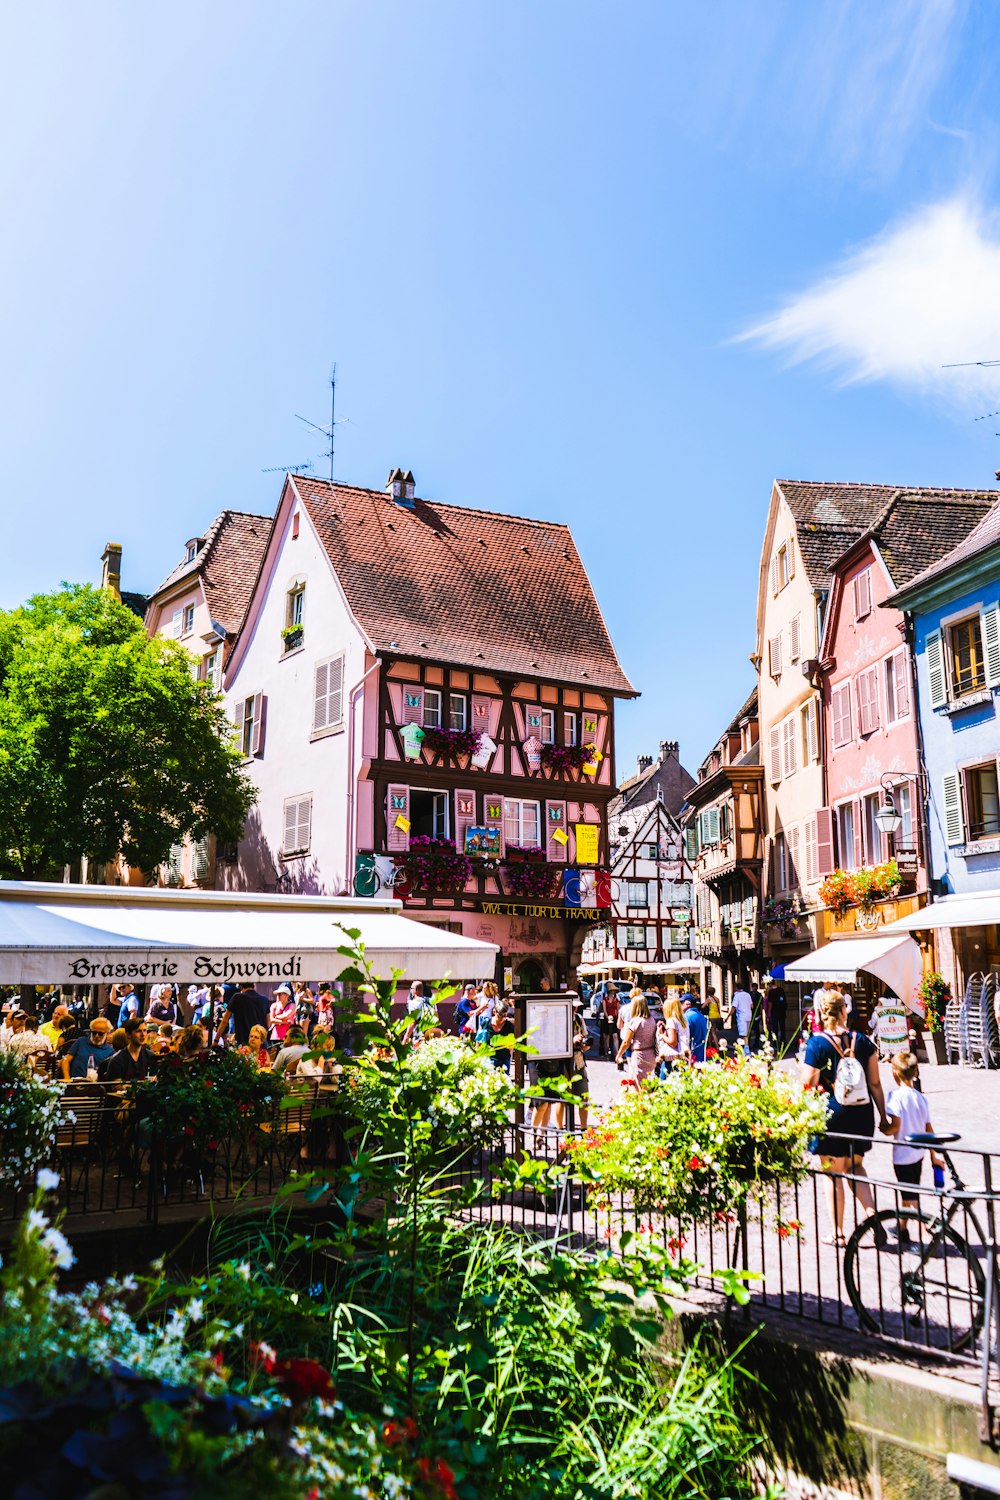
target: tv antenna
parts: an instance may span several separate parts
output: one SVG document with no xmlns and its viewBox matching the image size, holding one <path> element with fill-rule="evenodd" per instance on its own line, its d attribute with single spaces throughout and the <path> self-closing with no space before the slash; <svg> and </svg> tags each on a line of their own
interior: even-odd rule
<svg viewBox="0 0 1000 1500">
<path fill-rule="evenodd" d="M 329 428 L 323 427 L 296 413 L 296 418 L 304 423 L 307 427 L 323 436 L 329 444 L 328 450 L 320 456 L 329 458 L 329 478 L 332 483 L 334 476 L 335 429 L 338 424 L 335 414 L 336 378 L 337 366 L 334 362 L 330 378 L 331 402 L 331 411 Z M 345 422 L 350 419 L 342 418 L 340 422 Z"/>
<path fill-rule="evenodd" d="M 988 368 L 1000 366 L 1000 359 L 994 359 L 990 360 L 986 360 L 963 362 L 944 364 L 940 368 L 950 368 L 981 367 Z"/>
<path fill-rule="evenodd" d="M 304 473 L 310 471 L 313 466 L 313 461 L 311 460 L 306 462 L 263 468 L 260 472 L 264 473 L 281 472 Z"/>
</svg>

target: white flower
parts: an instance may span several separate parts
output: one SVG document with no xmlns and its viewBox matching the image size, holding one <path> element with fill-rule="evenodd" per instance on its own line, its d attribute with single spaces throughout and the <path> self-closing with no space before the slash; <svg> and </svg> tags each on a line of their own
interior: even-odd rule
<svg viewBox="0 0 1000 1500">
<path fill-rule="evenodd" d="M 42 1236 L 42 1244 L 53 1256 L 56 1266 L 61 1269 L 67 1269 L 73 1265 L 75 1257 L 68 1241 L 61 1231 L 51 1225 Z"/>
<path fill-rule="evenodd" d="M 204 1313 L 203 1299 L 195 1298 L 188 1303 L 186 1310 L 187 1316 L 191 1323 L 196 1323 L 202 1320 Z"/>
<path fill-rule="evenodd" d="M 25 1230 L 28 1235 L 38 1234 L 45 1230 L 49 1223 L 47 1216 L 37 1209 L 32 1208 L 27 1214 L 25 1220 Z"/>
<path fill-rule="evenodd" d="M 53 1192 L 57 1190 L 60 1179 L 59 1174 L 47 1168 L 42 1168 L 38 1171 L 36 1180 L 38 1188 L 46 1192 Z"/>
<path fill-rule="evenodd" d="M 248 1262 L 243 1262 L 235 1268 L 236 1274 L 248 1282 L 250 1278 L 250 1266 Z"/>
</svg>

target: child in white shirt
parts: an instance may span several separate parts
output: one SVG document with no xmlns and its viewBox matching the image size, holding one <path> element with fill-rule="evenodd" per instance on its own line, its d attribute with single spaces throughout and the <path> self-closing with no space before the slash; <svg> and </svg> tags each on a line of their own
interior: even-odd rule
<svg viewBox="0 0 1000 1500">
<path fill-rule="evenodd" d="M 900 1183 L 918 1185 L 921 1179 L 925 1149 L 907 1144 L 903 1138 L 912 1134 L 933 1133 L 927 1098 L 913 1087 L 918 1071 L 918 1061 L 912 1052 L 901 1052 L 892 1059 L 892 1070 L 896 1086 L 888 1092 L 886 1111 L 890 1118 L 892 1136 L 900 1138 L 900 1143 L 893 1146 L 893 1165 L 895 1176 Z M 902 1207 L 915 1210 L 919 1199 L 911 1195 L 902 1197 Z M 931 1157 L 934 1166 L 944 1165 L 943 1159 L 932 1150 Z"/>
</svg>

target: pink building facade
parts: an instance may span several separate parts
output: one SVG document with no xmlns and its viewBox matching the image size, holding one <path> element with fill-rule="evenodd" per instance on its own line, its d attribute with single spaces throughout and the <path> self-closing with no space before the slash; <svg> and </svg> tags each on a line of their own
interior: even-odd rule
<svg viewBox="0 0 1000 1500">
<path fill-rule="evenodd" d="M 894 584 L 876 541 L 869 536 L 861 538 L 835 565 L 821 648 L 825 797 L 817 818 L 817 863 L 819 875 L 873 868 L 894 856 L 900 866 L 905 890 L 925 892 L 928 884 L 923 828 L 919 752 L 911 655 L 906 642 L 903 616 L 891 608 L 880 608 L 894 593 Z M 879 831 L 876 814 L 890 789 L 903 823 L 894 836 Z"/>
</svg>

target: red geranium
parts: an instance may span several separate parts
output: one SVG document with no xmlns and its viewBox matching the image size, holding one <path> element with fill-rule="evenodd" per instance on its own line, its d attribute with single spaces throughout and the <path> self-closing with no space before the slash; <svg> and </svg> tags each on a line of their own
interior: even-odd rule
<svg viewBox="0 0 1000 1500">
<path fill-rule="evenodd" d="M 412 1442 L 416 1440 L 418 1431 L 415 1421 L 411 1418 L 407 1418 L 400 1422 L 390 1421 L 384 1424 L 382 1432 L 384 1442 L 389 1448 L 401 1445 L 405 1442 Z"/>
<path fill-rule="evenodd" d="M 433 1460 L 422 1458 L 416 1464 L 418 1479 L 429 1488 L 431 1492 L 442 1496 L 444 1500 L 457 1500 L 454 1485 L 454 1473 L 442 1459 Z"/>
<path fill-rule="evenodd" d="M 693 1155 L 688 1162 L 688 1169 L 692 1172 L 696 1172 L 702 1169 L 702 1165 L 703 1165 L 697 1155 Z"/>
<path fill-rule="evenodd" d="M 294 1402 L 301 1402 L 314 1398 L 333 1397 L 334 1390 L 330 1373 L 316 1361 L 306 1358 L 294 1358 L 277 1363 L 274 1371 L 276 1382 L 280 1390 Z"/>
</svg>

